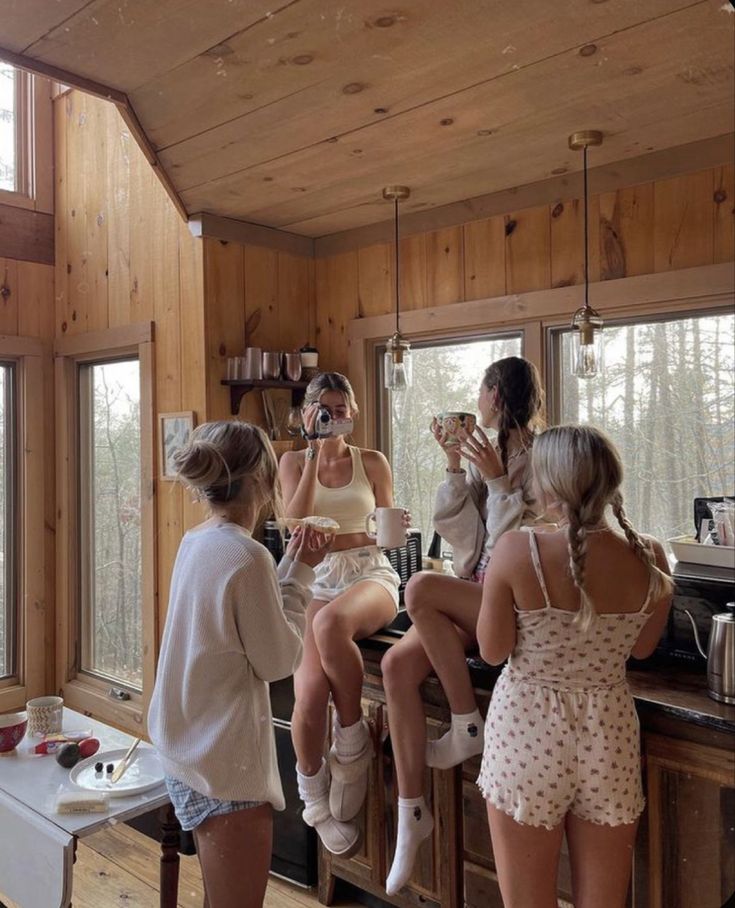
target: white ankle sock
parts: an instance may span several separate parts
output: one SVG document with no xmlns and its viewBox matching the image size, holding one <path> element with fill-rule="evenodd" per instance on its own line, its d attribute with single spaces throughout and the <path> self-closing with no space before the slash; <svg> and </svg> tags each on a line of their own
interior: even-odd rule
<svg viewBox="0 0 735 908">
<path fill-rule="evenodd" d="M 319 769 L 314 775 L 304 775 L 296 766 L 298 787 L 300 796 L 304 801 L 314 801 L 326 795 L 329 789 L 329 779 L 326 762 L 323 758 Z"/>
<path fill-rule="evenodd" d="M 366 747 L 369 743 L 369 732 L 363 717 L 352 725 L 345 727 L 340 724 L 339 720 L 335 717 L 333 728 L 335 749 L 338 761 L 344 764 L 353 762 L 365 752 Z"/>
<path fill-rule="evenodd" d="M 452 714 L 450 731 L 437 740 L 427 742 L 426 753 L 426 762 L 428 766 L 440 769 L 448 769 L 461 763 L 465 760 L 482 752 L 484 741 L 484 724 L 478 709 L 468 714 Z"/>
<path fill-rule="evenodd" d="M 424 797 L 406 799 L 398 797 L 398 824 L 395 851 L 391 868 L 386 881 L 386 892 L 390 895 L 395 895 L 410 880 L 418 850 L 421 844 L 432 832 L 434 825 L 433 817 L 426 805 Z"/>
</svg>

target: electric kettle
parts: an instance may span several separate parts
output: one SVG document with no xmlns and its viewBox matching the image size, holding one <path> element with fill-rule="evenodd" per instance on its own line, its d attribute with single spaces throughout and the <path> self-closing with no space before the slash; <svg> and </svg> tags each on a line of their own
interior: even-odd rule
<svg viewBox="0 0 735 908">
<path fill-rule="evenodd" d="M 735 704 L 735 601 L 726 604 L 728 611 L 713 615 L 707 654 L 703 650 L 695 621 L 689 611 L 684 610 L 691 622 L 697 647 L 700 653 L 707 661 L 707 673 L 708 693 L 715 700 L 729 704 Z"/>
</svg>

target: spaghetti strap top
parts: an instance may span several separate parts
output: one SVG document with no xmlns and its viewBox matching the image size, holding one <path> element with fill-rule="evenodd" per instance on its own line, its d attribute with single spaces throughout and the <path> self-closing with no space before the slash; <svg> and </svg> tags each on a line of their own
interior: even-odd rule
<svg viewBox="0 0 735 908">
<path fill-rule="evenodd" d="M 376 503 L 373 489 L 365 471 L 361 452 L 357 447 L 349 446 L 352 465 L 352 478 L 346 485 L 335 488 L 325 487 L 317 478 L 314 498 L 313 515 L 332 518 L 341 526 L 336 535 L 365 533 L 365 518 L 375 509 Z"/>
</svg>

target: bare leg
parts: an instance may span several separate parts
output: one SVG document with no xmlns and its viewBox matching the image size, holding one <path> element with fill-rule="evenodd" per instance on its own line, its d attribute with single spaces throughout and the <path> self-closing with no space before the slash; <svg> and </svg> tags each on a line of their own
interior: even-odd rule
<svg viewBox="0 0 735 908">
<path fill-rule="evenodd" d="M 624 908 L 631 876 L 633 852 L 638 822 L 617 826 L 598 825 L 567 814 L 566 829 L 572 867 L 572 884 L 575 908 L 593 908 L 603 905 L 607 908 Z"/>
<path fill-rule="evenodd" d="M 352 726 L 362 718 L 361 698 L 364 666 L 360 650 L 355 641 L 370 636 L 391 621 L 395 613 L 393 599 L 385 588 L 372 581 L 361 581 L 335 599 L 315 615 L 313 623 L 313 634 L 324 672 L 328 680 L 341 726 Z"/>
<path fill-rule="evenodd" d="M 314 775 L 321 767 L 327 730 L 327 711 L 329 695 L 329 682 L 324 672 L 314 638 L 313 627 L 314 616 L 329 603 L 314 599 L 306 610 L 306 628 L 304 636 L 304 649 L 302 661 L 294 676 L 295 702 L 292 718 L 292 736 L 299 769 L 308 776 Z"/>
<path fill-rule="evenodd" d="M 396 768 L 399 796 L 406 798 L 415 798 L 423 795 L 424 787 L 426 736 L 426 719 L 420 693 L 420 685 L 431 672 L 431 666 L 415 628 L 411 628 L 399 643 L 395 644 L 383 657 L 381 667 L 388 708 L 389 724 L 392 732 L 391 741 Z"/>
<path fill-rule="evenodd" d="M 267 884 L 272 848 L 272 808 L 269 803 L 260 806 L 210 818 L 204 821 L 195 832 L 197 852 L 203 875 L 206 895 L 210 908 L 262 908 Z"/>
<path fill-rule="evenodd" d="M 563 823 L 550 831 L 545 828 L 519 824 L 508 815 L 488 804 L 488 819 L 491 833 L 493 852 L 504 908 L 557 908 L 557 879 L 559 858 L 564 828 Z M 612 902 L 598 901 L 595 908 L 613 908 Z M 581 903 L 574 903 L 581 908 Z"/>
<path fill-rule="evenodd" d="M 473 712 L 477 707 L 465 656 L 469 640 L 476 641 L 476 629 L 482 598 L 482 588 L 480 584 L 430 572 L 420 572 L 411 578 L 405 592 L 406 606 L 431 664 L 443 687 L 453 714 L 467 714 Z M 468 636 L 463 637 L 458 628 Z"/>
</svg>

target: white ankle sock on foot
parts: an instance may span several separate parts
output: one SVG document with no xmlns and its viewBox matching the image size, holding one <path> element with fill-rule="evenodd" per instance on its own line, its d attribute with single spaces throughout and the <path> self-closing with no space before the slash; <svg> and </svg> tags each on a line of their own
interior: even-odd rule
<svg viewBox="0 0 735 908">
<path fill-rule="evenodd" d="M 452 714 L 450 731 L 437 740 L 427 742 L 426 753 L 426 762 L 428 766 L 440 769 L 448 769 L 459 764 L 465 760 L 482 752 L 484 741 L 484 723 L 478 710 L 468 714 Z"/>
<path fill-rule="evenodd" d="M 394 895 L 410 880 L 418 850 L 421 844 L 432 832 L 434 825 L 433 818 L 425 803 L 424 797 L 406 799 L 398 797 L 398 825 L 395 851 L 391 868 L 386 881 L 386 892 L 390 895 Z"/>
<path fill-rule="evenodd" d="M 326 764 L 323 760 L 319 771 L 311 776 L 305 776 L 297 769 L 298 792 L 304 803 L 303 820 L 314 828 L 326 849 L 336 855 L 346 855 L 352 852 L 359 842 L 360 832 L 356 824 L 340 822 L 331 815 L 329 804 L 329 778 Z"/>
</svg>

